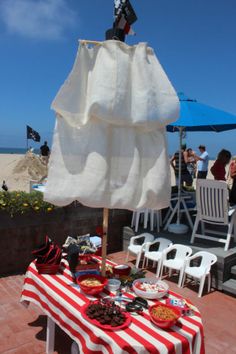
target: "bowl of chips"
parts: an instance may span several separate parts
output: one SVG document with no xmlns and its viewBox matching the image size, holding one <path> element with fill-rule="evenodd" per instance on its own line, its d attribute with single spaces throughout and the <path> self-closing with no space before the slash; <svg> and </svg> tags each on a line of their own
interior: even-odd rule
<svg viewBox="0 0 236 354">
<path fill-rule="evenodd" d="M 100 275 L 94 274 L 85 274 L 76 278 L 76 281 L 79 286 L 84 293 L 90 295 L 96 295 L 100 293 L 104 288 L 107 285 L 108 279 Z"/>
<path fill-rule="evenodd" d="M 162 328 L 169 328 L 176 324 L 177 320 L 181 317 L 181 312 L 175 307 L 162 303 L 159 302 L 149 307 L 149 312 L 151 319 L 151 321 L 159 327 Z"/>
</svg>

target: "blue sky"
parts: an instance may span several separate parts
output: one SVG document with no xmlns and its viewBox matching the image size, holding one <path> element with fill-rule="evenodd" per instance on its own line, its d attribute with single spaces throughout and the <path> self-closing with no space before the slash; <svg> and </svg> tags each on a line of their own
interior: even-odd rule
<svg viewBox="0 0 236 354">
<path fill-rule="evenodd" d="M 51 142 L 55 120 L 54 113 L 50 108 L 51 103 L 57 92 L 71 70 L 77 51 L 79 39 L 103 40 L 105 31 L 113 24 L 113 0 L 0 0 L 0 117 L 1 121 L 0 140 L 0 147 L 26 147 L 26 128 L 27 124 L 40 133 L 42 139 Z M 132 26 L 137 36 L 126 36 L 126 43 L 131 45 L 140 42 L 147 42 L 152 47 L 176 90 L 181 91 L 202 103 L 236 114 L 236 0 L 131 0 L 139 20 Z M 223 133 L 187 133 L 186 144 L 196 149 L 200 143 L 206 145 L 210 156 L 214 157 L 221 148 L 226 148 L 236 155 L 236 130 Z M 178 147 L 178 133 L 168 133 L 169 152 L 173 153 Z M 36 147 L 40 145 L 30 140 L 29 145 Z"/>
</svg>

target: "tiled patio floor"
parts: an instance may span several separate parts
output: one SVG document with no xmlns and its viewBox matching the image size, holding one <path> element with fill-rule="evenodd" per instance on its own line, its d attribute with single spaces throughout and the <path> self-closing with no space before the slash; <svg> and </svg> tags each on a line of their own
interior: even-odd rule
<svg viewBox="0 0 236 354">
<path fill-rule="evenodd" d="M 27 310 L 19 302 L 24 275 L 18 275 L 0 278 L 0 354 L 41 354 L 45 353 L 46 324 L 46 317 L 40 309 L 32 303 Z M 236 298 L 227 295 L 217 291 L 205 295 L 201 298 L 196 297 L 198 288 L 191 289 L 187 287 L 183 288 L 178 288 L 176 284 L 176 280 L 173 276 L 173 279 L 167 281 L 171 289 L 189 299 L 197 306 L 201 312 L 203 320 L 205 336 L 206 354 L 231 354 L 236 353 Z M 62 354 L 70 354 L 71 339 L 57 327 L 56 333 L 55 346 L 55 353 Z M 118 263 L 123 263 L 125 258 L 124 252 L 119 252 L 109 256 L 109 258 Z"/>
</svg>

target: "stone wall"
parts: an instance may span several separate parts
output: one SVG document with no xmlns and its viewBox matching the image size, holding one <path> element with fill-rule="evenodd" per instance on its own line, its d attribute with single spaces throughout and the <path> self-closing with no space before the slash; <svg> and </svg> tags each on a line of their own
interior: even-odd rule
<svg viewBox="0 0 236 354">
<path fill-rule="evenodd" d="M 45 235 L 47 235 L 56 243 L 61 247 L 68 235 L 75 236 L 88 233 L 95 235 L 96 226 L 102 226 L 103 216 L 103 209 L 85 207 L 79 204 L 74 205 L 54 210 L 52 213 L 44 214 L 39 214 L 33 213 L 26 215 L 19 215 L 12 218 L 4 212 L 0 212 L 0 276 L 26 272 L 28 265 L 32 259 L 31 251 L 36 247 L 44 243 Z M 108 238 L 107 253 L 122 251 L 123 227 L 130 224 L 132 212 L 125 210 L 116 210 L 109 210 Z"/>
</svg>

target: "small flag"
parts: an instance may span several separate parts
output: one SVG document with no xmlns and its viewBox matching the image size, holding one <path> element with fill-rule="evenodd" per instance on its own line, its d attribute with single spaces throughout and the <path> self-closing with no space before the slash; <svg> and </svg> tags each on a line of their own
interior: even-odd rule
<svg viewBox="0 0 236 354">
<path fill-rule="evenodd" d="M 133 30 L 131 28 L 131 24 L 133 24 L 137 19 L 137 17 L 133 8 L 129 0 L 114 0 L 114 18 L 115 16 L 114 26 L 115 28 L 119 28 L 124 30 L 125 34 L 135 34 Z"/>
<path fill-rule="evenodd" d="M 40 136 L 38 132 L 37 132 L 27 125 L 27 139 L 31 139 L 37 142 L 40 142 Z"/>
</svg>

